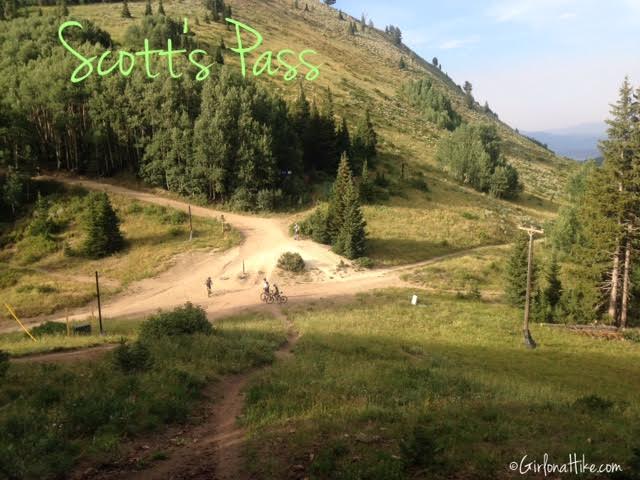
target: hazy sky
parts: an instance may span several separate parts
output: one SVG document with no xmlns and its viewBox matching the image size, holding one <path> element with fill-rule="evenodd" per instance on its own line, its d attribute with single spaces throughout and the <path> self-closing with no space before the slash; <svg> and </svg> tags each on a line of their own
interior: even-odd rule
<svg viewBox="0 0 640 480">
<path fill-rule="evenodd" d="M 615 100 L 618 88 L 625 75 L 629 75 L 635 86 L 640 85 L 640 0 L 440 0 L 338 0 L 335 6 L 359 18 L 363 11 L 379 27 L 389 24 L 398 25 L 403 32 L 404 42 L 427 60 L 438 57 L 445 71 L 460 85 L 467 79 L 473 84 L 475 97 L 482 103 L 486 100 L 502 119 L 522 130 L 537 130 L 559 128 L 603 120 L 608 115 L 609 103 Z"/>
</svg>

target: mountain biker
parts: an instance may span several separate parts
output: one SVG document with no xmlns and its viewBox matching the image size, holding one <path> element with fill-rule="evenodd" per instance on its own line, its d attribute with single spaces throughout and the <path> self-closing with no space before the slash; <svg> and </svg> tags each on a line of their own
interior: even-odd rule
<svg viewBox="0 0 640 480">
<path fill-rule="evenodd" d="M 275 297 L 279 297 L 280 295 L 280 291 L 277 285 L 277 284 L 274 283 L 274 290 L 273 294 Z"/>
<path fill-rule="evenodd" d="M 295 223 L 294 228 L 294 238 L 295 240 L 299 240 L 299 234 L 300 228 L 298 224 L 299 223 Z"/>
<path fill-rule="evenodd" d="M 263 280 L 263 290 L 266 295 L 269 295 L 270 293 L 270 287 L 269 283 L 265 277 Z"/>
<path fill-rule="evenodd" d="M 207 290 L 208 297 L 210 297 L 212 292 L 212 281 L 211 277 L 208 277 L 205 282 L 205 283 Z"/>
</svg>

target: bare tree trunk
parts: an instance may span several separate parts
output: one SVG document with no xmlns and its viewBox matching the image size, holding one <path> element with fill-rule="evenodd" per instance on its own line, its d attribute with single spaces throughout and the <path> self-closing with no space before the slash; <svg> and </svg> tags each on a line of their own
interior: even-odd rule
<svg viewBox="0 0 640 480">
<path fill-rule="evenodd" d="M 620 275 L 620 251 L 621 249 L 619 241 L 613 258 L 613 264 L 611 276 L 611 287 L 608 314 L 614 324 L 618 324 L 618 301 L 619 293 L 618 295 Z"/>
<path fill-rule="evenodd" d="M 620 328 L 626 328 L 628 316 L 628 306 L 631 286 L 630 281 L 631 259 L 632 249 L 631 226 L 628 227 L 629 232 L 626 240 L 624 265 L 622 295 L 622 302 L 620 316 Z"/>
</svg>

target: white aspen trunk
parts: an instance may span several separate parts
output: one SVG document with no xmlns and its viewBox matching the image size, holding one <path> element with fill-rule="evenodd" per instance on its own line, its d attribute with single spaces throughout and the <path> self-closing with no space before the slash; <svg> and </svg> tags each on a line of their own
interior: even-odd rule
<svg viewBox="0 0 640 480">
<path fill-rule="evenodd" d="M 611 279 L 611 287 L 609 304 L 608 315 L 614 324 L 617 324 L 618 320 L 618 297 L 620 270 L 620 243 L 618 242 L 614 255 Z"/>
</svg>

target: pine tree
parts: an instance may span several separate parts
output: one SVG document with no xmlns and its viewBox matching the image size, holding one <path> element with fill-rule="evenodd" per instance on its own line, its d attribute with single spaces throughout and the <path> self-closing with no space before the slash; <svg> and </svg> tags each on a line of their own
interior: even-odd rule
<svg viewBox="0 0 640 480">
<path fill-rule="evenodd" d="M 338 15 L 338 19 L 340 20 L 344 20 L 344 16 L 342 11 L 340 10 L 339 9 Z"/>
<path fill-rule="evenodd" d="M 518 234 L 513 245 L 512 252 L 507 264 L 505 271 L 505 280 L 506 284 L 505 291 L 509 303 L 515 306 L 524 306 L 525 302 L 527 283 L 528 255 L 528 249 L 529 239 L 528 235 L 523 232 Z M 532 288 L 535 284 L 535 266 L 532 271 Z"/>
<path fill-rule="evenodd" d="M 147 0 L 146 3 L 144 14 L 145 16 L 149 16 L 153 15 L 151 0 Z"/>
<path fill-rule="evenodd" d="M 366 30 L 366 25 L 367 27 L 365 15 L 366 14 L 362 13 L 360 23 L 361 27 L 361 31 L 364 33 Z"/>
<path fill-rule="evenodd" d="M 305 3 L 305 7 L 304 11 L 307 12 L 309 12 L 309 8 L 307 3 Z"/>
<path fill-rule="evenodd" d="M 373 198 L 373 186 L 370 178 L 369 177 L 368 162 L 365 160 L 363 164 L 360 182 L 359 187 L 360 198 L 361 202 L 366 203 L 370 202 Z"/>
<path fill-rule="evenodd" d="M 346 203 L 347 190 L 349 185 L 353 184 L 353 180 L 347 156 L 343 153 L 341 158 L 336 177 L 332 190 L 327 219 L 327 232 L 332 244 L 336 242 L 343 226 L 347 204 Z"/>
<path fill-rule="evenodd" d="M 100 258 L 111 254 L 120 250 L 124 245 L 124 240 L 119 228 L 120 221 L 110 202 L 108 195 L 104 192 L 90 194 L 88 201 L 88 206 L 85 218 L 85 232 L 86 236 L 83 248 L 84 254 L 91 258 Z"/>
<path fill-rule="evenodd" d="M 552 257 L 546 276 L 547 285 L 543 292 L 545 300 L 552 309 L 555 309 L 559 303 L 562 293 L 562 284 L 560 278 L 560 267 L 555 254 Z"/>
<path fill-rule="evenodd" d="M 587 278 L 600 290 L 601 297 L 593 299 L 594 304 L 608 303 L 607 315 L 612 323 L 620 325 L 626 324 L 628 317 L 629 297 L 631 293 L 630 282 L 634 259 L 633 244 L 636 240 L 637 222 L 635 213 L 639 208 L 638 186 L 640 186 L 637 153 L 639 146 L 634 145 L 634 132 L 637 126 L 633 94 L 630 82 L 626 78 L 620 89 L 618 101 L 611 106 L 611 117 L 607 122 L 609 126 L 607 133 L 608 137 L 600 146 L 604 156 L 603 166 L 588 178 L 585 194 L 579 213 L 579 219 L 585 240 L 584 245 L 579 252 L 585 270 L 580 277 Z"/>
<path fill-rule="evenodd" d="M 124 0 L 123 3 L 121 14 L 122 18 L 132 18 L 132 16 L 128 6 L 128 1 L 126 0 Z"/>
<path fill-rule="evenodd" d="M 60 0 L 59 6 L 58 9 L 58 15 L 64 17 L 68 16 L 69 15 L 69 11 L 66 0 Z"/>
<path fill-rule="evenodd" d="M 402 70 L 406 69 L 407 66 L 403 56 L 401 56 L 400 59 L 399 64 L 399 68 Z"/>
<path fill-rule="evenodd" d="M 359 196 L 353 181 L 347 182 L 344 198 L 344 209 L 342 225 L 333 248 L 335 252 L 343 255 L 350 259 L 355 259 L 363 256 L 365 252 L 366 240 L 366 223 L 360 207 Z"/>
<path fill-rule="evenodd" d="M 339 155 L 346 153 L 349 158 L 351 157 L 351 142 L 350 135 L 347 123 L 345 118 L 343 116 L 342 121 L 337 130 L 336 139 L 336 150 Z"/>
<path fill-rule="evenodd" d="M 159 0 L 158 10 L 158 14 L 164 16 L 166 15 L 163 5 L 163 1 L 161 0 Z"/>
<path fill-rule="evenodd" d="M 367 109 L 357 126 L 352 141 L 352 148 L 353 166 L 356 171 L 360 169 L 364 160 L 368 160 L 371 164 L 377 155 L 377 133 L 376 133 L 371 120 L 369 110 Z"/>
<path fill-rule="evenodd" d="M 222 49 L 219 47 L 218 47 L 215 52 L 215 56 L 214 57 L 215 63 L 219 64 L 220 65 L 224 65 L 224 57 L 222 53 Z"/>
</svg>

